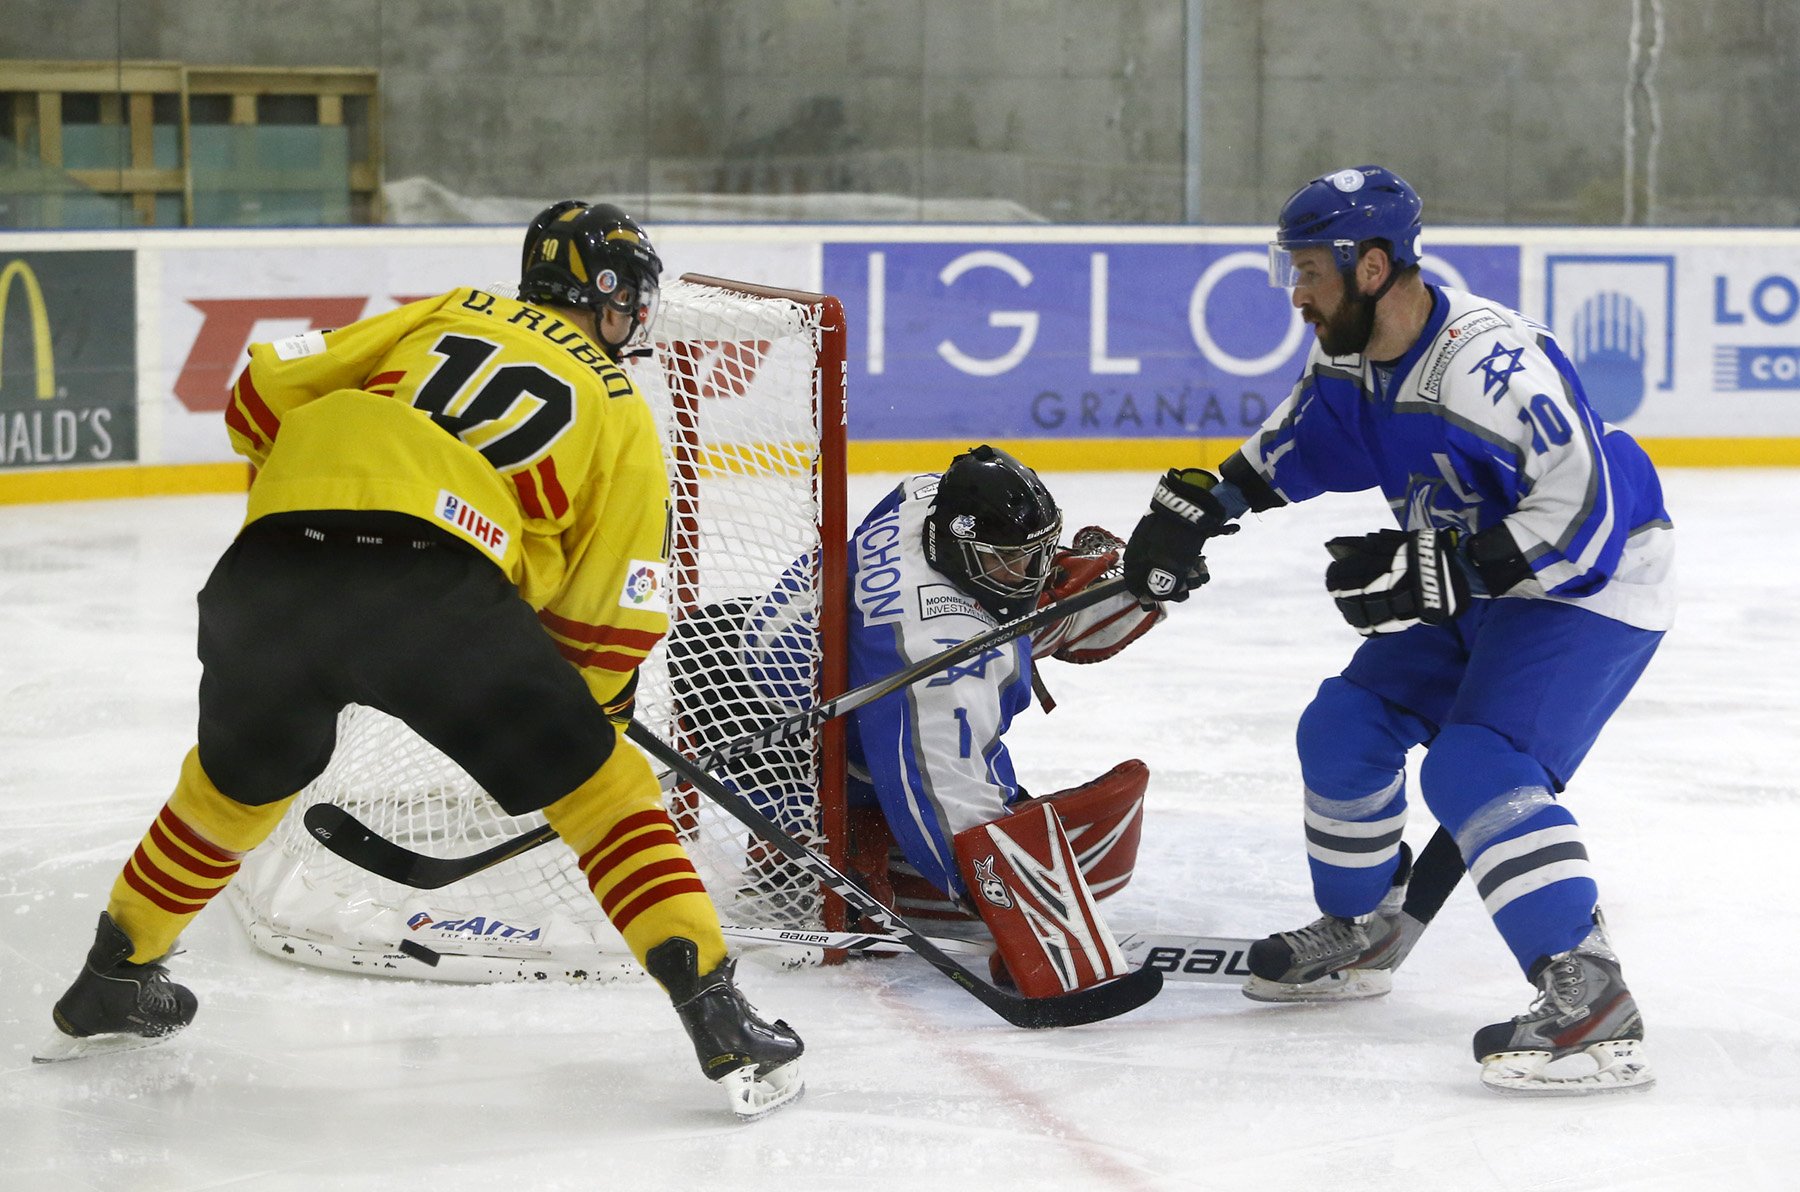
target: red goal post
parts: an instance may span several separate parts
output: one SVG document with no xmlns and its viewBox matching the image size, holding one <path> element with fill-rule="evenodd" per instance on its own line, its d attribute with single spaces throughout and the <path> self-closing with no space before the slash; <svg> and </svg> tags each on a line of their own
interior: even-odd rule
<svg viewBox="0 0 1800 1192">
<path fill-rule="evenodd" d="M 845 323 L 840 301 L 827 295 L 689 274 L 665 286 L 652 355 L 627 364 L 662 430 L 673 504 L 670 574 L 671 635 L 641 670 L 637 717 L 690 756 L 705 749 L 704 729 L 737 731 L 730 712 L 743 713 L 744 692 L 672 679 L 669 642 L 728 652 L 739 643 L 719 611 L 761 601 L 787 576 L 811 576 L 784 605 L 791 618 L 783 656 L 789 696 L 818 702 L 846 690 Z M 610 979 L 637 975 L 637 966 L 588 891 L 568 849 L 556 841 L 439 891 L 416 891 L 359 871 L 316 845 L 299 822 L 306 805 L 337 802 L 388 839 L 421 852 L 452 857 L 472 853 L 541 824 L 541 816 L 508 817 L 460 769 L 397 721 L 355 705 L 340 717 L 338 748 L 326 773 L 304 791 L 273 837 L 246 860 L 230 900 L 253 943 L 274 956 L 330 968 L 452 981 Z M 737 823 L 677 784 L 666 801 L 727 925 L 836 931 L 844 927 L 843 902 L 782 858 L 766 855 Z M 754 791 L 773 818 L 842 868 L 845 858 L 844 725 L 828 722 L 814 739 L 739 766 L 729 777 L 746 795 Z M 834 960 L 815 947 L 770 944 L 787 964 Z M 420 943 L 441 959 L 432 967 L 398 945 Z"/>
</svg>

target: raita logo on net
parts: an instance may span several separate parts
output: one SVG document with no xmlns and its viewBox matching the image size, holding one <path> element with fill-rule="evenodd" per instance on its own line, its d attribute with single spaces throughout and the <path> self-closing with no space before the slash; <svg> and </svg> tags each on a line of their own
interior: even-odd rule
<svg viewBox="0 0 1800 1192">
<path fill-rule="evenodd" d="M 414 913 L 407 921 L 408 928 L 416 932 L 428 929 L 439 933 L 474 938 L 495 938 L 518 942 L 533 942 L 540 938 L 541 928 L 534 926 L 514 925 L 494 916 L 477 915 L 461 918 L 454 917 L 440 919 L 425 911 Z"/>
</svg>

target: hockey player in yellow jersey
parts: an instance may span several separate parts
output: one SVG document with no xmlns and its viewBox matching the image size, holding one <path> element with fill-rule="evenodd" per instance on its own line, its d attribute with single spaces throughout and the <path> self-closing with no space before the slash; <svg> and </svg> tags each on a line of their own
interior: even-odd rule
<svg viewBox="0 0 1800 1192">
<path fill-rule="evenodd" d="M 799 1095 L 801 1040 L 784 1022 L 764 1022 L 738 992 L 714 907 L 661 804 L 659 786 L 645 758 L 616 731 L 630 711 L 638 666 L 668 629 L 664 592 L 670 499 L 658 430 L 620 360 L 648 344 L 662 265 L 644 231 L 618 207 L 569 201 L 547 209 L 527 231 L 519 299 L 463 288 L 335 329 L 252 346 L 225 415 L 234 447 L 255 466 L 244 527 L 199 594 L 199 741 L 184 761 L 177 787 L 116 882 L 83 971 L 53 1010 L 58 1042 L 42 1058 L 60 1058 L 163 1039 L 191 1022 L 197 1001 L 162 965 L 182 928 L 232 879 L 242 856 L 265 838 L 332 755 L 337 712 L 352 701 L 387 711 L 455 760 L 510 814 L 541 811 L 573 851 L 597 899 L 645 969 L 668 990 L 707 1076 L 724 1084 L 736 1113 L 755 1117 Z"/>
</svg>

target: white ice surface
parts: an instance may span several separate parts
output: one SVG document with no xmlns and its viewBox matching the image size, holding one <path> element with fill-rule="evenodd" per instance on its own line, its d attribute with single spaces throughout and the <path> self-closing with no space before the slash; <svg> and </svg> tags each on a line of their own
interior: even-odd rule
<svg viewBox="0 0 1800 1192">
<path fill-rule="evenodd" d="M 202 1000 L 195 1026 L 168 1046 L 48 1068 L 29 1063 L 120 865 L 169 791 L 194 721 L 193 595 L 235 529 L 241 500 L 211 496 L 0 509 L 0 1186 L 9 1190 L 659 1188 L 1473 1189 L 1767 1189 L 1800 1187 L 1800 949 L 1795 948 L 1794 844 L 1800 824 L 1800 571 L 1795 551 L 1800 472 L 1676 470 L 1665 477 L 1678 532 L 1684 604 L 1676 630 L 1567 793 L 1585 827 L 1614 936 L 1647 1021 L 1657 1088 L 1578 1101 L 1507 1099 L 1480 1087 L 1468 1046 L 1474 1029 L 1522 1010 L 1531 994 L 1467 888 L 1458 890 L 1384 1000 L 1331 1007 L 1261 1007 L 1223 986 L 1173 985 L 1147 1007 L 1113 1022 L 1052 1033 L 1014 1030 L 922 963 L 908 957 L 796 972 L 748 969 L 742 982 L 763 1010 L 789 1018 L 806 1035 L 807 1098 L 760 1124 L 732 1124 L 654 987 L 466 987 L 384 981 L 293 967 L 251 951 L 227 906 L 208 909 L 188 932 L 174 969 Z M 1312 918 L 1301 844 L 1292 724 L 1313 689 L 1357 644 L 1322 592 L 1323 538 L 1387 524 L 1379 503 L 1363 496 L 1267 514 L 1212 551 L 1216 580 L 1152 635 L 1106 666 L 1048 668 L 1060 709 L 1026 716 L 1009 739 L 1025 783 L 1046 792 L 1140 755 L 1153 769 L 1139 877 L 1106 907 L 1118 926 L 1254 936 Z M 1050 475 L 1071 520 L 1130 529 L 1152 480 L 1147 474 Z M 852 504 L 864 508 L 889 478 L 853 477 Z M 1408 836 L 1420 845 L 1430 828 L 1421 808 Z"/>
</svg>

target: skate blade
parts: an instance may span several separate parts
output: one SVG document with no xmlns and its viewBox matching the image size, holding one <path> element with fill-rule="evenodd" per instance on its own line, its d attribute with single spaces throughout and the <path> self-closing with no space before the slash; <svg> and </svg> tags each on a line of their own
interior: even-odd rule
<svg viewBox="0 0 1800 1192">
<path fill-rule="evenodd" d="M 1244 996 L 1255 1001 L 1271 1003 L 1333 1002 L 1359 1000 L 1386 995 L 1392 988 L 1392 971 L 1378 969 L 1346 969 L 1306 983 L 1281 983 L 1254 976 L 1248 978 L 1242 989 Z"/>
<path fill-rule="evenodd" d="M 1497 1053 L 1484 1058 L 1481 1079 L 1486 1087 L 1511 1095 L 1561 1096 L 1584 1095 L 1650 1087 L 1656 1080 L 1638 1040 L 1610 1040 L 1591 1045 L 1580 1052 L 1565 1056 L 1553 1064 L 1550 1051 L 1522 1051 Z"/>
<path fill-rule="evenodd" d="M 128 1033 L 109 1033 L 80 1037 L 70 1036 L 57 1031 L 32 1056 L 32 1063 L 43 1064 L 58 1063 L 101 1055 L 141 1049 L 166 1043 L 174 1033 L 158 1036 L 145 1036 Z"/>
<path fill-rule="evenodd" d="M 716 1082 L 725 1090 L 732 1112 L 742 1121 L 757 1120 L 799 1098 L 804 1090 L 804 1083 L 798 1071 L 798 1060 L 793 1060 L 759 1077 L 755 1065 L 746 1065 L 724 1075 Z"/>
</svg>

